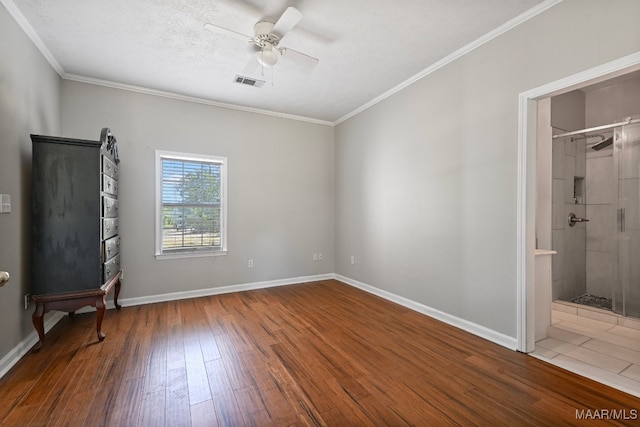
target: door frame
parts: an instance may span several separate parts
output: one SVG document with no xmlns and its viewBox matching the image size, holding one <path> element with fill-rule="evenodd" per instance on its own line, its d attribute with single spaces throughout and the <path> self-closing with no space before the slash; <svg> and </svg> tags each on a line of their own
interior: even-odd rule
<svg viewBox="0 0 640 427">
<path fill-rule="evenodd" d="M 519 94 L 518 135 L 517 192 L 517 256 L 517 350 L 524 352 L 532 352 L 535 348 L 535 304 L 535 270 L 536 182 L 536 150 L 537 100 L 564 93 L 635 71 L 640 69 L 640 52 L 635 53 L 538 87 Z"/>
</svg>

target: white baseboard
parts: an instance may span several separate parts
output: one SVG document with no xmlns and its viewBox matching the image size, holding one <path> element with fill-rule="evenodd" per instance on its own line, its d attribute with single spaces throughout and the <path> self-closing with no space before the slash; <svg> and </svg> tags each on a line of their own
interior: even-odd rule
<svg viewBox="0 0 640 427">
<path fill-rule="evenodd" d="M 453 326 L 512 350 L 517 350 L 517 339 L 461 318 L 452 315 L 411 300 L 380 289 L 344 276 L 335 274 L 335 279 L 403 306 L 436 319 Z"/>
<path fill-rule="evenodd" d="M 34 330 L 5 356 L 0 361 L 0 379 L 26 354 L 30 351 L 30 350 L 39 340 L 38 333 Z M 45 334 L 54 326 L 64 317 L 64 314 L 60 312 L 53 312 L 44 320 L 44 326 Z"/>
<path fill-rule="evenodd" d="M 331 273 L 327 274 L 293 278 L 233 285 L 197 290 L 162 294 L 144 297 L 123 299 L 119 302 L 124 306 L 133 306 L 161 302 L 192 298 L 273 287 L 287 285 L 331 279 L 335 279 L 360 289 L 424 314 L 513 350 L 517 348 L 517 338 L 507 336 L 498 332 L 477 324 L 443 312 L 422 304 L 340 275 Z M 113 308 L 113 302 L 109 301 L 108 308 Z"/>
<path fill-rule="evenodd" d="M 330 273 L 329 274 L 306 276 L 291 278 L 231 285 L 197 290 L 168 293 L 149 296 L 120 299 L 119 303 L 124 307 L 185 299 L 202 297 L 227 293 L 252 290 L 317 281 L 336 278 L 334 274 Z M 114 308 L 113 301 L 108 301 L 107 308 L 109 309 Z M 91 307 L 88 311 L 94 310 Z"/>
<path fill-rule="evenodd" d="M 168 293 L 148 296 L 120 299 L 119 303 L 124 307 L 208 296 L 221 294 L 317 281 L 335 279 L 413 310 L 444 322 L 512 350 L 517 350 L 517 339 L 503 334 L 485 327 L 443 312 L 425 305 L 394 294 L 341 275 L 330 273 L 328 274 L 299 277 L 224 286 L 205 289 Z M 39 340 L 35 330 L 0 360 L 0 379 L 4 376 Z M 64 314 L 60 312 L 53 312 L 45 321 L 45 332 L 49 331 L 55 324 L 63 318 Z M 85 307 L 77 311 L 78 314 L 95 311 L 94 307 Z M 107 309 L 115 309 L 113 301 L 108 301 Z"/>
</svg>

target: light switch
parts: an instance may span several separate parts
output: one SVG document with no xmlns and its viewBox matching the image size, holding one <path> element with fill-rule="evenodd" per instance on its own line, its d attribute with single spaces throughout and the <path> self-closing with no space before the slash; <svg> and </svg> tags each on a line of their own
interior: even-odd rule
<svg viewBox="0 0 640 427">
<path fill-rule="evenodd" d="M 11 211 L 11 202 L 10 195 L 8 194 L 0 194 L 0 213 L 10 213 Z"/>
</svg>

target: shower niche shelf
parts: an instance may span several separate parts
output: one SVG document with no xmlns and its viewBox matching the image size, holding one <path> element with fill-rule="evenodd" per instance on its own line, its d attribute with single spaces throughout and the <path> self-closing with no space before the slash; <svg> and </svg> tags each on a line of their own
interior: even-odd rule
<svg viewBox="0 0 640 427">
<path fill-rule="evenodd" d="M 573 203 L 580 205 L 585 204 L 585 198 L 584 196 L 586 192 L 585 189 L 585 181 L 584 177 L 574 176 L 573 195 Z"/>
</svg>

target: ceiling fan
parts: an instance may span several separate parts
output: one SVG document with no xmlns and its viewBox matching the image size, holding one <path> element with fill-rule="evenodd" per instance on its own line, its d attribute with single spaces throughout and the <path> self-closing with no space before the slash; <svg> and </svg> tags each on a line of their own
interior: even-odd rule
<svg viewBox="0 0 640 427">
<path fill-rule="evenodd" d="M 253 73 L 260 64 L 263 67 L 270 68 L 276 65 L 280 57 L 285 57 L 308 68 L 314 67 L 319 61 L 318 59 L 286 47 L 280 47 L 279 44 L 286 34 L 295 27 L 302 18 L 302 13 L 294 7 L 288 7 L 279 18 L 275 24 L 267 21 L 260 21 L 254 25 L 254 37 L 250 36 L 210 23 L 203 24 L 205 29 L 212 32 L 228 34 L 245 39 L 249 43 L 255 45 L 257 49 L 255 53 L 243 69 L 243 73 Z"/>
</svg>

